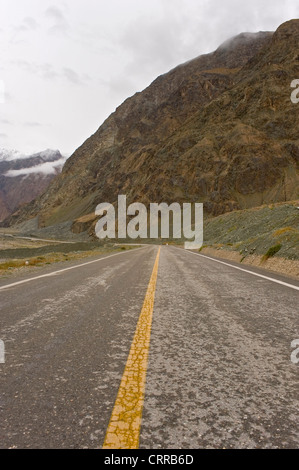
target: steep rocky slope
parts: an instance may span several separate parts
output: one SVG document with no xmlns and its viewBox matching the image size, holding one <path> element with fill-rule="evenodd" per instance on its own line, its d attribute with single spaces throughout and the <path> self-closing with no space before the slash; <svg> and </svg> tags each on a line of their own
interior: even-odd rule
<svg viewBox="0 0 299 470">
<path fill-rule="evenodd" d="M 18 207 L 31 201 L 45 191 L 54 177 L 61 171 L 64 161 L 64 159 L 59 151 L 55 151 L 49 150 L 25 157 L 20 155 L 16 152 L 12 152 L 1 149 L 0 152 L 0 222 L 14 212 Z"/>
<path fill-rule="evenodd" d="M 129 201 L 154 202 L 182 202 L 191 201 L 204 202 L 206 213 L 216 215 L 232 210 L 258 206 L 264 203 L 276 202 L 299 198 L 299 138 L 298 129 L 299 105 L 294 105 L 290 99 L 292 79 L 299 78 L 299 19 L 285 23 L 274 33 L 242 34 L 220 46 L 214 53 L 201 56 L 159 77 L 144 91 L 125 101 L 73 155 L 67 162 L 61 174 L 56 177 L 45 194 L 9 219 L 8 223 L 20 222 L 38 216 L 40 226 L 47 226 L 84 217 L 81 226 L 79 221 L 73 225 L 75 231 L 86 230 L 92 223 L 93 217 L 86 217 L 101 202 L 115 203 L 119 194 L 126 194 Z"/>
</svg>

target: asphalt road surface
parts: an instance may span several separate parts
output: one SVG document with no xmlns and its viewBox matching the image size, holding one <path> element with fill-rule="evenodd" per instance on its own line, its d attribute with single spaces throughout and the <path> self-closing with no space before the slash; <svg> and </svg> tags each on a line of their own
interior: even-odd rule
<svg viewBox="0 0 299 470">
<path fill-rule="evenodd" d="M 0 280 L 0 338 L 5 344 L 5 363 L 0 365 L 0 448 L 103 448 L 120 387 L 124 377 L 141 312 L 145 309 L 149 318 L 152 307 L 151 327 L 144 333 L 151 341 L 141 347 L 149 349 L 147 367 L 142 366 L 142 375 L 146 377 L 145 392 L 138 386 L 138 399 L 142 406 L 141 428 L 136 426 L 140 449 L 252 448 L 298 448 L 299 442 L 299 365 L 291 361 L 291 342 L 299 338 L 298 301 L 299 295 L 298 282 L 242 266 L 244 270 L 236 269 L 232 263 L 221 263 L 200 255 L 169 246 L 163 246 L 158 257 L 158 246 L 148 246 L 87 262 L 64 264 L 73 270 L 50 266 L 40 269 L 36 275 Z M 138 373 L 134 380 L 142 382 Z"/>
</svg>

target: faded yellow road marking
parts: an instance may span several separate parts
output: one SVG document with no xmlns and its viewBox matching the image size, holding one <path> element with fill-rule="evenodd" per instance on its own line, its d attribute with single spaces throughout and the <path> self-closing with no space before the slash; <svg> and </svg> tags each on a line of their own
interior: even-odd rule
<svg viewBox="0 0 299 470">
<path fill-rule="evenodd" d="M 138 449 L 139 445 L 139 438 L 142 416 L 148 358 L 153 311 L 159 260 L 160 252 L 159 248 L 139 319 L 123 375 L 106 434 L 103 449 Z"/>
</svg>

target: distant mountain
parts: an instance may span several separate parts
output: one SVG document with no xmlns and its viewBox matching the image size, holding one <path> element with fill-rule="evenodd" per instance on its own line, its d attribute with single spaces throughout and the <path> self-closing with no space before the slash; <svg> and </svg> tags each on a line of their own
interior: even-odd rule
<svg viewBox="0 0 299 470">
<path fill-rule="evenodd" d="M 14 160 L 20 158 L 25 158 L 25 155 L 14 149 L 8 149 L 0 148 L 0 161 L 7 161 Z"/>
<path fill-rule="evenodd" d="M 276 32 L 244 33 L 226 42 L 213 53 L 204 55 L 186 63 L 157 78 L 148 88 L 125 101 L 103 124 L 67 161 L 61 174 L 54 179 L 45 193 L 9 219 L 8 223 L 13 224 L 37 217 L 41 228 L 82 218 L 88 223 L 73 223 L 75 231 L 91 229 L 94 222 L 93 213 L 97 204 L 104 202 L 116 203 L 118 194 L 126 194 L 129 202 L 203 202 L 206 214 L 213 216 L 237 209 L 250 208 L 264 204 L 299 198 L 299 106 L 290 102 L 291 82 L 299 75 L 299 20 L 292 20 L 280 26 Z"/>
<path fill-rule="evenodd" d="M 11 214 L 18 208 L 34 199 L 47 189 L 51 181 L 62 169 L 65 159 L 58 150 L 48 150 L 28 156 L 22 154 L 15 150 L 10 150 L 0 149 L 0 221 L 2 221 Z"/>
</svg>

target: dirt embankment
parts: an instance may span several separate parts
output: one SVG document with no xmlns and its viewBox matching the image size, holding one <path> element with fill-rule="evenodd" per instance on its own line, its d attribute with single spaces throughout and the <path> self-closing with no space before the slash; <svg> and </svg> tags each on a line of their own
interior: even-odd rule
<svg viewBox="0 0 299 470">
<path fill-rule="evenodd" d="M 286 275 L 287 276 L 299 280 L 299 260 L 291 260 L 280 257 L 276 257 L 265 259 L 264 256 L 256 255 L 248 255 L 244 260 L 242 255 L 235 251 L 231 251 L 223 249 L 217 249 L 209 247 L 205 247 L 200 252 L 208 256 L 212 256 L 226 260 L 238 262 L 247 265 L 259 267 L 271 271 Z"/>
<path fill-rule="evenodd" d="M 299 200 L 282 203 L 261 206 L 256 208 L 233 212 L 205 221 L 204 226 L 204 246 L 201 253 L 213 256 L 242 263 L 242 264 L 256 266 L 299 279 Z"/>
</svg>

